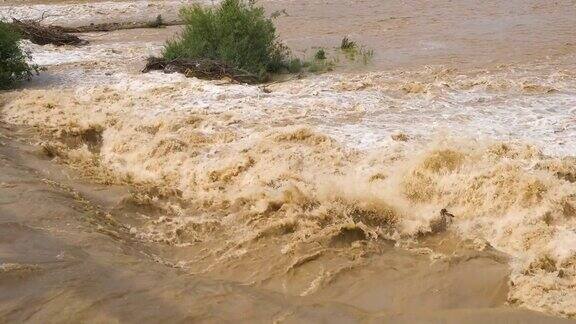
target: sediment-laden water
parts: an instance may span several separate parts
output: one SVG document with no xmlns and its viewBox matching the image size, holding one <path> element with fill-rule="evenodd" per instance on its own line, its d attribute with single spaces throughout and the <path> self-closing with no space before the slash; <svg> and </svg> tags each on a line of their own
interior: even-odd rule
<svg viewBox="0 0 576 324">
<path fill-rule="evenodd" d="M 419 51 L 401 58 L 400 67 L 413 55 L 413 65 L 383 70 L 392 56 L 377 54 L 374 66 L 344 67 L 332 73 L 255 86 L 189 79 L 177 74 L 138 73 L 146 56 L 160 52 L 162 41 L 179 29 L 149 30 L 154 39 L 133 31 L 85 35 L 93 44 L 79 48 L 56 48 L 25 43 L 37 63 L 49 68 L 26 89 L 1 94 L 3 122 L 34 129 L 43 154 L 74 169 L 82 178 L 106 185 L 122 185 L 132 188 L 131 194 L 115 207 L 108 230 L 131 238 L 156 261 L 198 276 L 242 284 L 321 304 L 335 302 L 373 313 L 416 309 L 420 297 L 422 309 L 453 309 L 512 306 L 564 317 L 576 316 L 576 77 L 573 52 L 555 32 L 574 22 L 562 11 L 568 3 L 533 2 L 530 8 L 497 2 L 484 5 L 481 12 L 507 8 L 516 14 L 500 18 L 501 24 L 542 24 L 543 16 L 559 16 L 559 23 L 538 31 L 549 38 L 537 39 L 554 53 L 543 51 L 506 57 L 496 38 L 492 55 L 477 63 L 456 64 L 447 52 L 429 53 L 430 67 L 419 64 L 427 59 Z M 504 38 L 518 34 L 503 27 L 489 37 L 483 23 L 467 36 L 480 42 L 497 34 Z M 453 5 L 452 10 L 467 15 L 467 6 Z M 369 19 L 392 19 L 376 11 Z M 471 45 L 456 53 L 464 56 L 475 47 Z M 434 16 L 413 18 L 419 22 L 438 19 Z M 414 295 L 401 289 L 411 281 Z M 487 292 L 473 285 L 476 280 L 488 287 Z M 66 5 L 75 10 L 92 5 Z M 537 49 L 519 39 L 517 45 Z M 318 31 L 319 37 L 331 37 L 329 32 Z M 444 43 L 471 41 L 454 38 Z M 443 266 L 449 267 L 445 276 L 439 274 Z M 359 22 L 350 17 L 351 30 Z M 387 47 L 403 46 L 400 40 Z M 290 25 L 290 17 L 278 24 Z M 468 267 L 469 277 L 459 273 Z M 376 4 L 361 2 L 360 8 Z"/>
</svg>

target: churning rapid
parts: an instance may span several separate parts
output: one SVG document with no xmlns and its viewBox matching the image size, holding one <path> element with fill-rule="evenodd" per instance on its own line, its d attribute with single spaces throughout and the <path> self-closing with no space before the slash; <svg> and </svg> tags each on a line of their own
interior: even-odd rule
<svg viewBox="0 0 576 324">
<path fill-rule="evenodd" d="M 25 43 L 37 62 L 51 67 L 30 89 L 1 94 L 2 118 L 7 123 L 35 129 L 41 153 L 76 170 L 82 177 L 101 184 L 129 186 L 133 193 L 121 203 L 109 231 L 125 234 L 151 249 L 154 260 L 190 273 L 259 287 L 292 296 L 313 297 L 332 301 L 350 272 L 378 268 L 375 264 L 385 245 L 426 257 L 430 264 L 455 261 L 462 246 L 475 251 L 491 251 L 510 266 L 505 299 L 508 304 L 563 317 L 576 317 L 576 76 L 572 52 L 533 62 L 458 68 L 450 64 L 401 70 L 325 74 L 260 86 L 253 86 L 189 79 L 177 74 L 140 74 L 131 66 L 159 48 L 160 42 L 97 43 L 80 49 L 41 47 Z M 339 300 L 339 302 L 368 310 L 374 302 Z M 388 278 L 369 276 L 375 284 Z"/>
<path fill-rule="evenodd" d="M 94 86 L 72 90 L 25 90 L 9 97 L 3 111 L 7 122 L 37 127 L 48 139 L 42 145 L 46 153 L 72 165 L 94 180 L 110 183 L 130 183 L 162 196 L 179 198 L 179 203 L 148 193 L 134 198 L 164 210 L 166 215 L 125 225 L 136 238 L 178 246 L 206 247 L 189 259 L 177 260 L 181 266 L 195 272 L 208 268 L 226 268 L 230 258 L 240 259 L 253 255 L 260 246 L 249 243 L 271 237 L 277 246 L 271 253 L 281 259 L 304 246 L 319 254 L 340 240 L 412 240 L 447 229 L 477 243 L 480 249 L 490 245 L 513 256 L 510 299 L 533 309 L 567 315 L 576 314 L 575 263 L 576 159 L 561 154 L 574 149 L 574 111 L 561 112 L 576 101 L 568 73 L 542 84 L 514 79 L 514 75 L 479 77 L 437 75 L 432 83 L 405 82 L 409 76 L 402 74 L 403 83 L 384 73 L 340 79 L 329 76 L 271 86 L 272 94 L 264 94 L 259 88 L 239 85 L 220 85 L 154 73 L 111 86 Z M 539 137 L 540 146 L 526 141 L 501 140 L 484 135 L 499 131 L 496 124 L 483 121 L 482 111 L 490 109 L 492 116 L 508 114 L 508 132 L 518 129 L 518 134 L 499 134 L 518 138 L 547 130 L 543 127 L 558 127 L 556 132 Z M 539 119 L 536 111 L 510 109 L 519 101 L 535 110 L 558 106 L 559 113 Z M 422 128 L 445 123 L 437 135 L 424 136 Z M 479 127 L 467 134 L 463 124 L 470 120 Z M 473 103 L 466 108 L 451 102 L 455 98 Z M 443 207 L 455 216 L 448 219 L 439 212 Z M 541 128 L 527 129 L 533 120 L 542 124 Z M 311 293 L 310 287 L 297 293 Z M 407 130 L 395 134 L 390 129 Z M 456 122 L 445 121 L 447 114 Z M 273 274 L 265 273 L 259 281 Z"/>
</svg>

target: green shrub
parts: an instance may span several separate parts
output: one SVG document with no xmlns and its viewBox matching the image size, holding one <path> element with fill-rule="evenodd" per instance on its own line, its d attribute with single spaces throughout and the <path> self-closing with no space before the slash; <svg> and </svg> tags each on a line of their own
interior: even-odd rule
<svg viewBox="0 0 576 324">
<path fill-rule="evenodd" d="M 186 25 L 185 29 L 181 35 L 174 40 L 167 43 L 163 54 L 164 58 L 169 60 L 181 58 L 217 60 L 254 75 L 263 81 L 267 76 L 268 72 L 277 72 L 283 69 L 288 69 L 288 50 L 276 40 L 276 30 L 271 19 L 265 17 L 263 8 L 256 7 L 253 1 L 235 0 L 224 0 L 217 8 L 204 8 L 198 5 L 183 9 L 181 13 Z"/>
<path fill-rule="evenodd" d="M 19 43 L 20 38 L 19 34 L 15 31 L 7 24 L 3 22 L 0 22 L 0 89 L 7 89 L 12 87 L 17 82 L 31 78 L 33 72 L 37 70 L 35 66 L 31 66 L 26 62 L 27 56 L 19 47 Z"/>
</svg>

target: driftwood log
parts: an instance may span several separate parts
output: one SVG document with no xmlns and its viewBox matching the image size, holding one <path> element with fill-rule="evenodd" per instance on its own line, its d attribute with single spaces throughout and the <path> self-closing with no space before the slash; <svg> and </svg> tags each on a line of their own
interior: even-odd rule
<svg viewBox="0 0 576 324">
<path fill-rule="evenodd" d="M 92 24 L 83 26 L 73 27 L 58 27 L 62 32 L 69 33 L 103 32 L 108 32 L 112 31 L 129 29 L 150 28 L 160 28 L 170 26 L 180 25 L 183 23 L 181 20 L 173 21 L 164 21 L 161 15 L 158 15 L 155 20 L 147 22 L 116 22 L 110 23 Z"/>
<path fill-rule="evenodd" d="M 182 58 L 171 60 L 167 60 L 163 58 L 153 57 L 149 57 L 146 65 L 142 72 L 146 73 L 153 70 L 160 70 L 166 73 L 172 73 L 176 72 L 181 73 L 188 77 L 195 77 L 200 79 L 215 80 L 224 78 L 228 78 L 236 82 L 253 84 L 261 81 L 257 76 L 246 71 L 232 67 L 222 62 L 208 59 L 186 59 Z"/>
<path fill-rule="evenodd" d="M 57 28 L 60 30 L 67 33 L 75 33 L 98 32 L 107 32 L 126 29 L 151 28 L 159 28 L 154 26 L 149 22 L 122 22 L 118 23 L 112 23 L 92 24 L 84 26 L 72 27 L 67 27 L 63 26 Z M 163 26 L 168 26 L 168 24 L 164 24 Z"/>
<path fill-rule="evenodd" d="M 74 35 L 68 34 L 63 31 L 61 27 L 41 25 L 38 21 L 30 20 L 23 20 L 13 19 L 12 24 L 11 24 L 22 36 L 22 38 L 28 39 L 35 44 L 41 45 L 52 44 L 57 46 L 70 45 L 86 45 L 88 42 Z"/>
</svg>

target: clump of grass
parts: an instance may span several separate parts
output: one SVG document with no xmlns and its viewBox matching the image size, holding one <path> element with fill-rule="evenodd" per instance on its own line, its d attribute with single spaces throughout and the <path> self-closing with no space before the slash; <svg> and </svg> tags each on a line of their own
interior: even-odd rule
<svg viewBox="0 0 576 324">
<path fill-rule="evenodd" d="M 303 66 L 307 69 L 308 72 L 313 73 L 323 73 L 328 71 L 332 71 L 335 65 L 334 61 L 328 59 L 326 51 L 322 47 L 315 52 L 313 58 L 309 61 L 305 62 Z"/>
<path fill-rule="evenodd" d="M 6 23 L 0 21 L 0 89 L 8 89 L 12 87 L 17 83 L 21 81 L 30 79 L 34 72 L 38 72 L 38 67 L 33 65 L 29 65 L 26 60 L 30 57 L 25 52 L 20 49 L 19 45 L 20 35 L 15 31 Z"/>
<path fill-rule="evenodd" d="M 288 49 L 277 41 L 276 30 L 271 19 L 265 17 L 263 8 L 255 6 L 254 1 L 232 0 L 224 0 L 217 8 L 205 8 L 198 5 L 182 9 L 181 13 L 186 25 L 184 32 L 176 39 L 167 43 L 163 53 L 164 58 L 169 60 L 186 58 L 191 59 L 207 59 L 219 61 L 256 76 L 260 81 L 265 81 L 270 73 L 276 73 L 290 65 Z"/>
<path fill-rule="evenodd" d="M 334 70 L 335 64 L 333 61 L 325 60 L 312 60 L 306 65 L 307 69 L 308 72 L 313 73 L 323 73 Z"/>
<path fill-rule="evenodd" d="M 372 59 L 374 55 L 374 50 L 370 49 L 365 49 L 361 48 L 359 52 L 361 59 L 364 65 L 367 65 Z"/>
<path fill-rule="evenodd" d="M 352 63 L 360 62 L 366 66 L 370 61 L 374 54 L 373 50 L 367 49 L 346 37 L 341 40 L 340 47 L 335 48 L 335 52 L 330 51 L 331 55 L 328 55 L 328 53 L 324 48 L 320 48 L 315 52 L 310 60 L 301 62 L 302 64 L 302 70 L 312 73 L 325 73 L 333 70 L 340 61 L 340 54 L 344 54 L 345 58 Z"/>
<path fill-rule="evenodd" d="M 314 59 L 317 60 L 325 60 L 327 59 L 325 50 L 321 48 L 322 49 L 317 50 L 317 51 L 314 56 Z"/>
<path fill-rule="evenodd" d="M 344 37 L 341 42 L 340 49 L 345 51 L 348 50 L 352 50 L 357 48 L 357 46 L 356 42 L 352 41 L 347 37 Z"/>
<path fill-rule="evenodd" d="M 348 37 L 344 37 L 341 42 L 340 49 L 344 54 L 347 59 L 351 61 L 361 61 L 365 65 L 369 63 L 373 57 L 374 51 L 358 45 L 357 43 L 349 39 Z"/>
<path fill-rule="evenodd" d="M 291 59 L 287 67 L 288 72 L 293 73 L 299 73 L 303 70 L 304 66 L 305 63 L 303 62 L 299 59 L 297 58 L 293 58 L 295 59 Z"/>
</svg>

